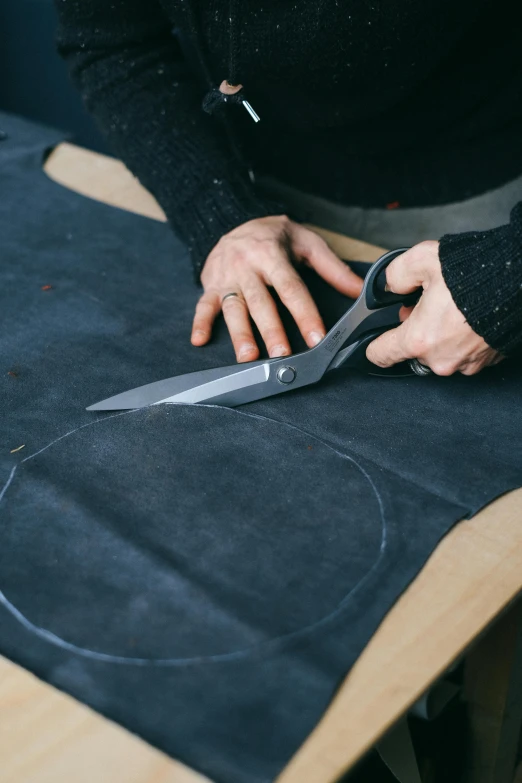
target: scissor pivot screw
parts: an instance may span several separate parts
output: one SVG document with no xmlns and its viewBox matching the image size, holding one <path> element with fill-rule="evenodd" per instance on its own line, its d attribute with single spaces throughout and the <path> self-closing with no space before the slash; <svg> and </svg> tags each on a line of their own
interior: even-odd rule
<svg viewBox="0 0 522 783">
<path fill-rule="evenodd" d="M 287 366 L 283 366 L 278 370 L 277 374 L 277 378 L 280 383 L 285 384 L 291 384 L 294 380 L 296 376 L 296 371 L 293 367 Z"/>
</svg>

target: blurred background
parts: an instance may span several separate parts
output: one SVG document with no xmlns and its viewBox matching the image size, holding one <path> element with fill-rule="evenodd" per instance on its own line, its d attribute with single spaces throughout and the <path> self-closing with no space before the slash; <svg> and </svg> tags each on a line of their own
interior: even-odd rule
<svg viewBox="0 0 522 783">
<path fill-rule="evenodd" d="M 71 141 L 101 152 L 107 152 L 107 148 L 93 121 L 83 107 L 80 95 L 72 86 L 64 63 L 56 52 L 55 39 L 57 20 L 53 0 L 0 0 L 0 110 L 18 114 L 64 130 L 68 133 Z"/>
</svg>

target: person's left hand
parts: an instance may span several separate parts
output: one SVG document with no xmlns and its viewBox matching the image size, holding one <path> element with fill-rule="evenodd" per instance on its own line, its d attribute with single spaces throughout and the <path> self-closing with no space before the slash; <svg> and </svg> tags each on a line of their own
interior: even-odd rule
<svg viewBox="0 0 522 783">
<path fill-rule="evenodd" d="M 443 278 L 438 252 L 439 245 L 438 241 L 425 241 L 413 247 L 392 261 L 386 271 L 388 288 L 395 293 L 407 294 L 422 286 L 424 290 L 420 300 L 414 308 L 403 307 L 400 312 L 402 324 L 377 338 L 367 347 L 367 359 L 381 367 L 388 367 L 407 359 L 416 358 L 438 375 L 447 376 L 457 372 L 467 375 L 476 374 L 486 366 L 498 363 L 504 357 L 487 344 L 468 324 L 464 315 L 456 306 Z"/>
</svg>

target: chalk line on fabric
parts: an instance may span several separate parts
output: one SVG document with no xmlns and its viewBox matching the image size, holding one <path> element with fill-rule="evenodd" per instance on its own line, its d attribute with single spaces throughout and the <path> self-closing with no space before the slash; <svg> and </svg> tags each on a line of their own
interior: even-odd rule
<svg viewBox="0 0 522 783">
<path fill-rule="evenodd" d="M 86 658 L 104 663 L 139 666 L 166 667 L 197 665 L 235 660 L 296 641 L 335 619 L 344 609 L 350 598 L 359 591 L 380 564 L 386 548 L 387 538 L 387 527 L 382 497 L 369 473 L 352 457 L 340 451 L 330 444 L 312 433 L 295 425 L 265 416 L 233 408 L 210 404 L 167 403 L 171 405 L 189 408 L 207 408 L 220 410 L 286 427 L 310 438 L 324 446 L 341 458 L 355 465 L 371 486 L 378 503 L 381 521 L 381 541 L 378 556 L 369 570 L 345 596 L 332 611 L 315 622 L 298 629 L 233 652 L 204 656 L 194 656 L 186 658 L 143 658 L 112 655 L 80 647 L 33 623 L 0 591 L 0 604 L 30 633 L 53 645 Z M 4 486 L 0 492 L 0 503 L 4 498 L 20 466 L 26 462 L 38 456 L 59 442 L 85 428 L 140 411 L 145 409 L 143 407 L 96 419 L 71 430 L 22 460 L 14 466 Z"/>
</svg>

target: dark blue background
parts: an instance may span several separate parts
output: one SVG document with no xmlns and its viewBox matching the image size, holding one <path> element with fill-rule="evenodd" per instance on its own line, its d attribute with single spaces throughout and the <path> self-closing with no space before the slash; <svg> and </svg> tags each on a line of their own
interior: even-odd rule
<svg viewBox="0 0 522 783">
<path fill-rule="evenodd" d="M 53 0 L 0 0 L 0 109 L 23 115 L 71 132 L 73 142 L 106 153 L 107 147 L 94 122 L 86 112 L 79 94 L 71 84 L 65 64 L 56 52 L 55 35 L 57 20 Z"/>
</svg>

